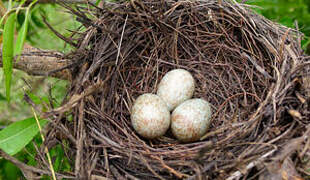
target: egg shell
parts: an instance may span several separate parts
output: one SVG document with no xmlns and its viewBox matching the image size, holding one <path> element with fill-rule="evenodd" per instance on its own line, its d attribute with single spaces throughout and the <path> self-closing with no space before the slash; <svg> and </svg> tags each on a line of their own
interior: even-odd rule
<svg viewBox="0 0 310 180">
<path fill-rule="evenodd" d="M 193 95 L 195 87 L 195 84 L 193 76 L 187 71 L 183 69 L 177 69 L 170 71 L 163 77 L 158 86 L 157 95 L 161 97 L 167 104 L 169 111 L 171 111 L 177 106 L 186 100 L 190 99 Z"/>
<path fill-rule="evenodd" d="M 142 136 L 146 138 L 151 139 L 164 135 L 167 130 L 169 129 L 170 125 L 170 113 L 164 101 L 158 96 L 154 94 L 150 94 L 148 93 L 142 95 L 137 98 L 132 108 L 131 115 L 131 119 L 132 125 L 136 132 Z"/>
<path fill-rule="evenodd" d="M 171 119 L 171 129 L 174 136 L 179 140 L 183 142 L 191 142 L 199 140 L 206 132 L 208 129 L 210 124 L 211 118 L 211 109 L 210 104 L 206 101 L 205 100 L 196 98 L 197 99 L 191 99 L 184 102 L 177 107 L 175 109 L 172 114 Z"/>
</svg>

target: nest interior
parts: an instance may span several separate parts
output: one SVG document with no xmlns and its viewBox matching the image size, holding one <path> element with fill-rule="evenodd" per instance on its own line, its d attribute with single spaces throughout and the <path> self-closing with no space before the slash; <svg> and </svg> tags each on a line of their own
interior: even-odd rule
<svg viewBox="0 0 310 180">
<path fill-rule="evenodd" d="M 117 179 L 124 178 L 152 178 L 156 179 L 195 178 L 226 178 L 242 168 L 245 176 L 254 176 L 260 169 L 250 170 L 247 165 L 269 153 L 275 156 L 291 139 L 304 136 L 309 122 L 308 93 L 306 83 L 309 63 L 300 46 L 301 33 L 274 23 L 255 13 L 248 6 L 232 1 L 204 0 L 186 1 L 136 1 L 113 3 L 106 3 L 101 7 L 79 7 L 71 10 L 85 26 L 86 31 L 78 34 L 78 39 L 73 41 L 78 49 L 69 56 L 79 65 L 73 68 L 72 86 L 62 107 L 54 111 L 55 121 L 68 129 L 66 135 L 71 141 L 73 147 L 69 155 L 74 162 L 76 179 L 94 175 Z M 187 69 L 193 75 L 196 84 L 194 97 L 202 98 L 211 103 L 213 112 L 211 125 L 207 133 L 200 141 L 192 143 L 180 143 L 168 132 L 162 137 L 152 140 L 143 139 L 135 133 L 131 125 L 130 110 L 136 98 L 143 93 L 156 93 L 158 83 L 167 72 L 177 68 Z M 73 121 L 67 121 L 63 113 L 68 110 L 73 116 Z M 58 130 L 53 128 L 48 135 L 51 139 Z"/>
</svg>

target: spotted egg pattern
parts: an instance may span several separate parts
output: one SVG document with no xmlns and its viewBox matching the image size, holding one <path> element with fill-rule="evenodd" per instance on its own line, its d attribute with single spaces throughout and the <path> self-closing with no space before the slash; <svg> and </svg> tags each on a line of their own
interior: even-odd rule
<svg viewBox="0 0 310 180">
<path fill-rule="evenodd" d="M 191 98 L 193 95 L 195 87 L 194 79 L 192 75 L 187 71 L 183 69 L 176 69 L 171 71 L 170 71 L 163 77 L 158 86 L 157 95 L 161 97 L 166 103 L 168 107 L 169 111 L 171 111 L 177 106 L 186 100 Z"/>
<path fill-rule="evenodd" d="M 142 95 L 137 98 L 132 108 L 131 115 L 131 119 L 132 125 L 136 132 L 142 136 L 146 138 L 151 139 L 164 135 L 167 130 L 169 129 L 170 125 L 170 113 L 164 101 L 158 96 L 154 94 L 150 94 L 148 93 Z"/>
<path fill-rule="evenodd" d="M 179 140 L 183 142 L 191 142 L 199 140 L 206 132 L 208 129 L 210 124 L 211 118 L 211 108 L 208 102 L 202 99 L 195 98 L 197 99 L 191 99 L 184 102 L 177 107 L 175 109 L 172 114 L 171 119 L 171 129 L 174 136 Z"/>
</svg>

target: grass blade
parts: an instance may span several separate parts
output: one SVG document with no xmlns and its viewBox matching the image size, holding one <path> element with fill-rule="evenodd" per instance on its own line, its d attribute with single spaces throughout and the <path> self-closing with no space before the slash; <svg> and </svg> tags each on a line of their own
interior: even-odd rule
<svg viewBox="0 0 310 180">
<path fill-rule="evenodd" d="M 22 52 L 24 44 L 28 30 L 29 18 L 29 7 L 26 12 L 24 21 L 22 26 L 18 33 L 14 54 L 14 56 L 18 55 L 17 61 L 18 61 Z"/>
<path fill-rule="evenodd" d="M 7 127 L 4 129 L 0 131 L 0 148 L 7 153 L 11 155 L 13 155 L 17 153 L 25 147 L 34 137 L 39 131 L 38 125 L 35 118 L 33 117 L 27 119 L 15 122 L 11 124 Z M 47 120 L 39 120 L 41 126 L 44 126 L 47 122 Z"/>
<path fill-rule="evenodd" d="M 12 74 L 12 70 L 14 47 L 14 35 L 15 25 L 16 15 L 17 14 L 13 13 L 11 14 L 10 14 L 4 26 L 3 37 L 3 45 L 2 52 L 3 66 L 5 82 L 6 95 L 8 103 L 10 100 L 10 94 L 11 84 Z"/>
</svg>

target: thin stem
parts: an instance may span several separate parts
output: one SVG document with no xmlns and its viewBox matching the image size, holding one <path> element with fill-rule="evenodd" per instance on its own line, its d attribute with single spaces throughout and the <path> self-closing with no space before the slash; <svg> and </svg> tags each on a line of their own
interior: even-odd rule
<svg viewBox="0 0 310 180">
<path fill-rule="evenodd" d="M 53 179 L 54 180 L 56 180 L 56 177 L 54 169 L 52 163 L 50 155 L 47 147 L 45 145 L 45 152 L 47 156 L 50 167 L 51 172 Z M 42 132 L 42 128 L 41 127 L 37 116 L 32 106 L 31 108 L 34 115 L 39 129 L 41 137 L 43 142 L 45 141 L 45 139 Z"/>
</svg>

